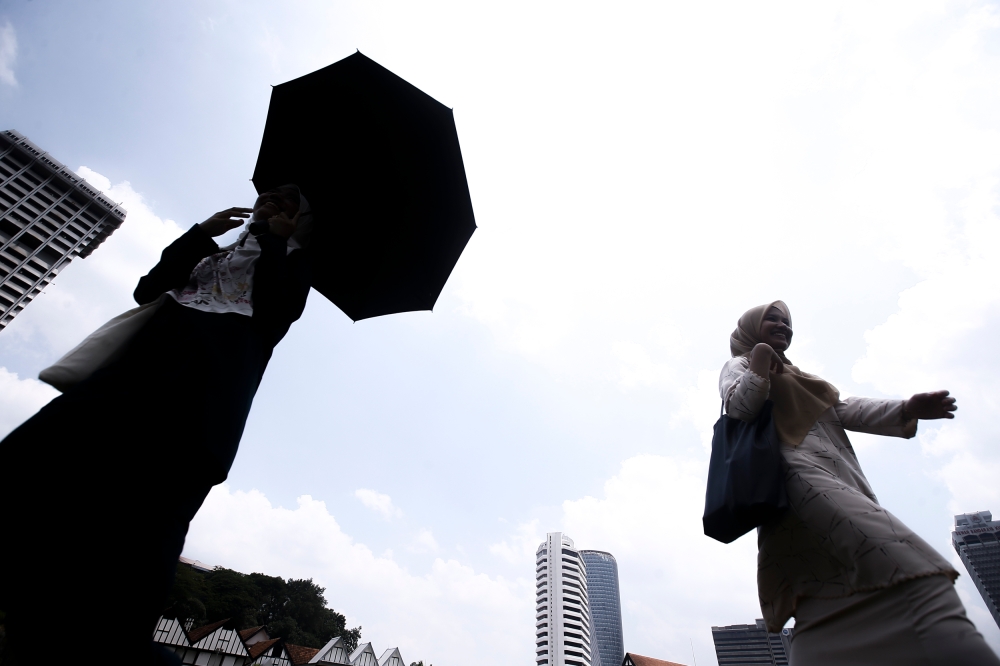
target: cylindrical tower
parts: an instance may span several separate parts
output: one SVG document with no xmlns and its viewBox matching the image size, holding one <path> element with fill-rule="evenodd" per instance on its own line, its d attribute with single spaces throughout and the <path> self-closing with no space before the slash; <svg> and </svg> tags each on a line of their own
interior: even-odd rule
<svg viewBox="0 0 1000 666">
<path fill-rule="evenodd" d="M 590 550 L 582 550 L 578 552 L 586 565 L 589 599 L 592 615 L 593 643 L 595 652 L 599 652 L 603 665 L 617 666 L 622 663 L 625 654 L 623 637 L 619 581 L 617 564 L 613 555 L 604 551 Z"/>
<path fill-rule="evenodd" d="M 572 540 L 561 533 L 549 533 L 536 552 L 536 664 L 552 666 L 602 666 L 596 650 L 592 651 L 592 624 L 588 593 L 586 566 Z"/>
</svg>

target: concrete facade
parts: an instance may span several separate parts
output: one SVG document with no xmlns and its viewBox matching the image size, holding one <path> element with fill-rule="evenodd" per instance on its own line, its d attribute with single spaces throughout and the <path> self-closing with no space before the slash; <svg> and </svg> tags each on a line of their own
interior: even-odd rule
<svg viewBox="0 0 1000 666">
<path fill-rule="evenodd" d="M 48 285 L 60 270 L 76 257 L 85 258 L 121 225 L 127 215 L 125 210 L 99 193 L 96 189 L 14 130 L 0 131 L 0 330 L 4 327 Z"/>
<path fill-rule="evenodd" d="M 572 539 L 559 532 L 547 533 L 546 541 L 539 546 L 536 553 L 536 664 L 555 666 L 600 666 L 600 653 L 593 649 L 591 612 L 589 600 L 586 565 Z"/>
</svg>

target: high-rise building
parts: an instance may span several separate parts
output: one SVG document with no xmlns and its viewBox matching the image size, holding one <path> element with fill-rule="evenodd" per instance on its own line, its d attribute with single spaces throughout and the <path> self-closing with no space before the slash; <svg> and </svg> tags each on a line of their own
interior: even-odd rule
<svg viewBox="0 0 1000 666">
<path fill-rule="evenodd" d="M 549 533 L 536 552 L 536 663 L 552 666 L 601 666 L 600 654 L 592 648 L 592 619 L 589 601 L 586 564 L 571 539 L 559 532 Z"/>
<path fill-rule="evenodd" d="M 63 267 L 76 257 L 84 258 L 121 225 L 127 213 L 15 130 L 0 131 L 0 329 L 4 328 L 28 303 L 46 287 Z"/>
<path fill-rule="evenodd" d="M 991 511 L 982 511 L 974 513 L 955 515 L 955 529 L 952 534 L 953 546 L 961 558 L 995 621 L 1000 627 L 1000 539 L 1000 521 L 993 521 Z"/>
<path fill-rule="evenodd" d="M 787 666 L 793 629 L 784 629 L 780 633 L 769 633 L 766 628 L 763 619 L 757 619 L 755 624 L 733 625 L 720 627 L 712 626 L 712 632 L 719 666 Z"/>
<path fill-rule="evenodd" d="M 587 585 L 592 618 L 592 634 L 594 646 L 599 654 L 603 666 L 620 666 L 625 656 L 622 626 L 621 605 L 617 562 L 610 553 L 594 550 L 580 550 L 579 553 L 586 566 Z"/>
</svg>

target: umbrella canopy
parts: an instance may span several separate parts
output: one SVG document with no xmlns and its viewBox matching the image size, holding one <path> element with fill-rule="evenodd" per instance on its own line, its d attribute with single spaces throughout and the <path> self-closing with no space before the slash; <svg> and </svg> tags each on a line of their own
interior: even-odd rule
<svg viewBox="0 0 1000 666">
<path fill-rule="evenodd" d="M 273 88 L 262 142 L 252 182 L 259 193 L 291 182 L 298 185 L 313 208 L 316 228 L 309 243 L 314 287 L 354 320 L 401 312 L 431 309 L 476 226 L 452 110 L 358 52 L 329 66 Z"/>
</svg>

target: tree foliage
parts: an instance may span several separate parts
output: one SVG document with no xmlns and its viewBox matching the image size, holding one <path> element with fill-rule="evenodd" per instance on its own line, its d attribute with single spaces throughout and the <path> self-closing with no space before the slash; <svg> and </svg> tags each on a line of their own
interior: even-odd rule
<svg viewBox="0 0 1000 666">
<path fill-rule="evenodd" d="M 361 636 L 361 626 L 347 630 L 345 616 L 328 608 L 324 589 L 309 579 L 284 579 L 259 573 L 246 574 L 223 568 L 204 573 L 179 563 L 175 582 L 163 616 L 182 620 L 191 619 L 196 627 L 228 618 L 227 628 L 242 629 L 263 625 L 271 636 L 284 638 L 287 642 L 319 649 L 333 637 L 342 636 L 351 652 L 356 648 Z"/>
</svg>

